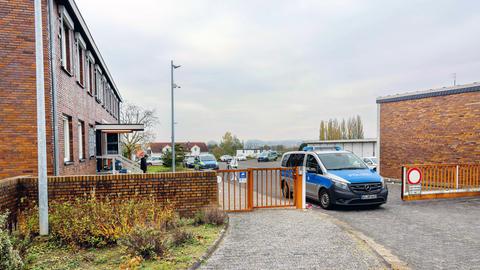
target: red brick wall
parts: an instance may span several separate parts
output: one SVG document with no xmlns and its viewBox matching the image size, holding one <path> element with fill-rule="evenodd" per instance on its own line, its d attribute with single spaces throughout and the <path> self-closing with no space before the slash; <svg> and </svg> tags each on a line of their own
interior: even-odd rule
<svg viewBox="0 0 480 270">
<path fill-rule="evenodd" d="M 472 92 L 459 94 L 387 103 L 380 103 L 380 171 L 383 176 L 394 178 L 401 178 L 401 166 L 405 164 L 420 163 L 480 163 L 480 92 Z"/>
<path fill-rule="evenodd" d="M 16 1 L 0 0 L 0 104 L 0 178 L 37 173 L 37 147 L 36 102 L 35 60 L 34 9 L 33 1 L 28 0 L 20 0 Z M 44 54 L 45 68 L 44 66 L 46 106 L 48 161 L 48 172 L 53 174 L 53 162 L 51 102 L 50 71 L 49 61 L 47 8 L 46 1 L 43 1 L 43 36 Z"/>
<path fill-rule="evenodd" d="M 14 1 L 0 0 L 0 131 L 0 178 L 22 175 L 35 175 L 37 171 L 37 141 L 36 108 L 35 53 L 34 24 L 34 6 L 32 0 L 22 0 Z M 47 1 L 43 0 L 43 30 L 45 90 L 46 101 L 48 175 L 52 175 L 54 171 L 53 161 L 54 155 L 53 140 L 53 108 L 51 90 L 51 71 L 50 62 L 54 65 L 56 77 L 58 129 L 60 175 L 96 173 L 96 159 L 88 159 L 88 126 L 100 122 L 116 123 L 118 121 L 90 96 L 85 89 L 76 83 L 76 78 L 67 74 L 61 67 L 61 52 L 60 48 L 58 3 L 54 1 L 53 20 L 54 39 L 56 57 L 51 62 Z M 73 165 L 64 166 L 63 131 L 62 118 L 64 114 L 72 117 L 73 131 Z M 87 159 L 83 162 L 79 162 L 78 147 L 78 136 L 77 125 L 79 119 L 85 122 L 85 136 L 84 140 Z M 75 22 L 76 31 L 81 27 Z"/>
<path fill-rule="evenodd" d="M 8 210 L 10 213 L 15 215 L 16 213 L 19 198 L 18 194 L 17 189 L 19 179 L 17 178 L 7 178 L 9 179 L 4 179 L 0 180 L 0 213 L 3 213 Z"/>
<path fill-rule="evenodd" d="M 48 181 L 49 201 L 63 201 L 77 198 L 81 198 L 94 192 L 98 198 L 103 198 L 107 197 L 120 199 L 131 198 L 136 196 L 145 197 L 153 196 L 160 200 L 166 201 L 167 200 L 175 204 L 177 211 L 183 215 L 191 215 L 198 210 L 206 206 L 218 204 L 216 174 L 215 172 L 181 172 L 177 173 L 135 174 L 100 175 L 76 176 L 67 176 L 49 177 Z M 25 177 L 14 181 L 8 180 L 0 181 L 1 198 L 11 203 L 0 203 L 0 212 L 8 207 L 16 206 L 14 200 L 17 193 L 14 188 L 16 186 L 29 201 L 37 201 L 37 179 Z"/>
</svg>

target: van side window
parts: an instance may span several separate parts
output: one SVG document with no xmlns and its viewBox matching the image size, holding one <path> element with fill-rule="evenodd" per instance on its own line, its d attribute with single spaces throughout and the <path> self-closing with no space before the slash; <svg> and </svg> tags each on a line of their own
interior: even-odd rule
<svg viewBox="0 0 480 270">
<path fill-rule="evenodd" d="M 319 166 L 317 161 L 313 155 L 308 155 L 306 161 L 306 168 L 307 170 L 316 171 L 321 174 L 322 173 Z"/>
<path fill-rule="evenodd" d="M 290 154 L 286 154 L 283 159 L 282 162 L 281 166 L 283 167 L 287 167 L 287 164 L 290 156 L 291 156 Z"/>
<path fill-rule="evenodd" d="M 303 164 L 304 154 L 291 154 L 291 155 L 288 162 L 287 163 L 288 167 L 296 167 L 303 166 Z"/>
</svg>

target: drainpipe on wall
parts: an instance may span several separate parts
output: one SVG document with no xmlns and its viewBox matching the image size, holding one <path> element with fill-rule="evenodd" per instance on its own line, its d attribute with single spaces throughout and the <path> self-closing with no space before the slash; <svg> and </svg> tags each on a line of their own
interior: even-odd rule
<svg viewBox="0 0 480 270">
<path fill-rule="evenodd" d="M 48 0 L 48 24 L 49 32 L 50 40 L 49 38 L 50 64 L 51 85 L 52 107 L 53 145 L 54 153 L 53 159 L 54 167 L 54 175 L 59 175 L 59 158 L 58 135 L 58 127 L 57 104 L 56 77 L 55 62 L 56 56 L 54 42 L 56 38 L 55 36 L 54 29 L 53 3 L 53 0 Z"/>
<path fill-rule="evenodd" d="M 377 140 L 375 148 L 376 148 L 377 165 L 377 173 L 380 174 L 381 161 L 380 158 L 380 142 L 381 138 L 380 135 L 381 131 L 380 126 L 380 118 L 381 120 L 380 114 L 381 110 L 380 109 L 381 104 L 379 103 L 377 103 Z"/>
</svg>

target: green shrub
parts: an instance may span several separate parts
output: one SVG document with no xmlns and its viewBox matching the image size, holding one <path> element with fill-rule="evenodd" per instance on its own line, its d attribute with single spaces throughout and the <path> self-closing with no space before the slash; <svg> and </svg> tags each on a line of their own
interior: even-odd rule
<svg viewBox="0 0 480 270">
<path fill-rule="evenodd" d="M 176 229 L 172 231 L 171 237 L 172 245 L 177 246 L 179 246 L 193 239 L 193 235 L 192 233 L 180 228 L 176 228 Z"/>
<path fill-rule="evenodd" d="M 167 248 L 167 236 L 165 231 L 156 229 L 149 227 L 135 227 L 133 230 L 119 241 L 121 245 L 126 247 L 128 252 L 133 256 L 140 256 L 145 259 L 158 258 L 162 257 L 165 252 Z"/>
<path fill-rule="evenodd" d="M 197 224 L 207 224 L 218 225 L 222 225 L 225 223 L 227 216 L 225 212 L 216 207 L 209 207 L 204 209 L 197 212 L 194 217 L 194 223 Z"/>
<path fill-rule="evenodd" d="M 138 198 L 120 201 L 116 201 L 107 199 L 103 200 L 97 200 L 94 195 L 87 198 L 68 202 L 51 202 L 49 205 L 49 214 L 50 232 L 51 236 L 67 244 L 86 247 L 99 247 L 116 243 L 121 238 L 131 233 L 135 226 L 150 227 L 157 230 L 164 230 L 175 227 L 177 216 L 172 205 L 168 204 L 164 206 L 153 198 Z M 19 230 L 23 236 L 34 236 L 38 234 L 38 211 L 35 206 L 21 213 L 19 217 Z"/>
<path fill-rule="evenodd" d="M 0 214 L 0 269 L 9 270 L 23 269 L 23 263 L 18 251 L 13 248 L 12 242 L 8 231 L 6 228 L 6 224 L 8 213 Z"/>
</svg>

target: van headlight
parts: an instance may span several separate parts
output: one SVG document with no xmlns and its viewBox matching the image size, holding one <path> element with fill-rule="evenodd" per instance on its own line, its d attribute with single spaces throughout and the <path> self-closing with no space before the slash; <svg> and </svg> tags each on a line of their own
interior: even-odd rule
<svg viewBox="0 0 480 270">
<path fill-rule="evenodd" d="M 332 179 L 333 184 L 334 182 L 335 187 L 340 189 L 347 190 L 348 190 L 348 185 L 347 183 L 336 180 L 334 180 Z"/>
<path fill-rule="evenodd" d="M 381 179 L 381 184 L 382 188 L 385 188 L 386 187 L 384 178 L 382 176 Z"/>
</svg>

